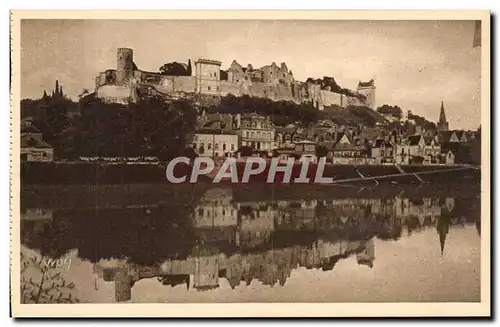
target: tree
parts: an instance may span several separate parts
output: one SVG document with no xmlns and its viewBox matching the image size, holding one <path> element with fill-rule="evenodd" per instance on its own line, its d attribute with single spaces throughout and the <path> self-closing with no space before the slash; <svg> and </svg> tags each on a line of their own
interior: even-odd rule
<svg viewBox="0 0 500 327">
<path fill-rule="evenodd" d="M 65 280 L 62 276 L 61 271 L 57 272 L 53 267 L 48 264 L 49 260 L 41 257 L 28 257 L 21 251 L 21 303 L 37 304 L 42 303 L 77 303 L 80 301 L 71 294 L 75 286 L 74 284 Z"/>
<path fill-rule="evenodd" d="M 167 63 L 160 67 L 159 70 L 162 75 L 173 76 L 192 76 L 189 72 L 189 66 L 187 70 L 182 64 L 181 64 L 177 62 L 173 62 L 171 63 Z"/>
<path fill-rule="evenodd" d="M 185 149 L 192 142 L 188 138 L 196 126 L 197 113 L 193 103 L 187 100 L 166 100 L 160 96 L 140 98 L 137 102 L 126 105 L 114 103 L 104 103 L 97 98 L 82 105 L 82 112 L 76 132 L 75 141 L 78 153 L 82 156 L 157 156 L 161 159 L 167 160 L 183 154 Z"/>
<path fill-rule="evenodd" d="M 322 145 L 320 145 L 316 147 L 316 156 L 319 157 L 326 157 L 328 153 L 328 149 L 324 146 Z"/>
<path fill-rule="evenodd" d="M 191 61 L 192 60 L 188 59 L 188 65 L 187 72 L 188 76 L 192 76 L 192 68 Z"/>
<path fill-rule="evenodd" d="M 402 117 L 402 109 L 398 106 L 393 106 L 385 104 L 376 109 L 376 111 L 382 114 L 391 114 L 393 118 L 394 117 L 398 119 L 401 119 Z"/>
</svg>

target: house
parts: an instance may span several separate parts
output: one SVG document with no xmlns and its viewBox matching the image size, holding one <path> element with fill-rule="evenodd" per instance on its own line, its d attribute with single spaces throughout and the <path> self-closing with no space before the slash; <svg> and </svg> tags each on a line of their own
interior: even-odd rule
<svg viewBox="0 0 500 327">
<path fill-rule="evenodd" d="M 371 151 L 371 157 L 374 158 L 376 163 L 387 163 L 394 162 L 395 150 L 395 143 L 386 140 L 382 138 L 377 138 L 373 144 Z"/>
<path fill-rule="evenodd" d="M 269 117 L 265 117 L 254 113 L 250 114 L 244 115 L 237 114 L 235 118 L 235 122 L 234 126 L 239 136 L 240 146 L 247 146 L 260 151 L 272 151 L 275 147 L 275 128 Z"/>
<path fill-rule="evenodd" d="M 467 136 L 467 132 L 463 130 L 457 130 L 459 131 L 455 131 L 455 132 L 460 143 L 467 143 L 469 138 Z"/>
<path fill-rule="evenodd" d="M 437 142 L 442 143 L 456 142 L 456 143 L 460 142 L 460 141 L 456 132 L 457 131 L 442 131 L 437 134 Z"/>
<path fill-rule="evenodd" d="M 36 135 L 34 136 L 29 133 L 21 136 L 21 149 L 20 154 L 22 162 L 52 162 L 54 159 L 54 151 L 52 146 L 45 142 L 40 138 Z"/>
<path fill-rule="evenodd" d="M 470 158 L 470 154 L 466 145 L 460 143 L 454 142 L 450 142 L 442 144 L 441 148 L 441 152 L 444 157 L 444 163 L 448 164 L 461 163 L 468 162 Z M 451 152 L 452 156 L 450 158 L 449 154 Z M 453 162 L 450 160 L 453 159 Z"/>
<path fill-rule="evenodd" d="M 294 149 L 294 144 L 293 142 L 296 138 L 297 127 L 276 127 L 275 130 L 275 145 L 277 149 L 285 148 Z"/>
<path fill-rule="evenodd" d="M 36 125 L 34 125 L 30 120 L 26 120 L 22 122 L 21 131 L 21 136 L 29 136 L 42 142 L 43 138 L 43 137 L 41 132 Z"/>
<path fill-rule="evenodd" d="M 299 157 L 301 160 L 304 159 L 309 159 L 315 162 L 317 161 L 316 152 L 316 143 L 311 141 L 305 140 L 303 141 L 295 142 L 295 152 Z"/>
<path fill-rule="evenodd" d="M 455 162 L 455 154 L 450 150 L 446 151 L 448 152 L 443 152 L 442 154 L 444 157 L 444 163 L 447 165 L 453 165 Z"/>
<path fill-rule="evenodd" d="M 365 149 L 364 146 L 356 146 L 349 143 L 343 143 L 339 142 L 334 145 L 332 149 L 333 157 L 361 157 L 363 154 Z"/>
<path fill-rule="evenodd" d="M 214 157 L 233 157 L 238 149 L 238 136 L 235 132 L 216 129 L 202 129 L 195 132 L 192 139 L 192 148 L 199 156 Z"/>
<path fill-rule="evenodd" d="M 424 151 L 424 164 L 426 164 L 439 163 L 439 159 L 438 159 L 441 153 L 441 147 L 439 143 L 435 141 L 436 140 L 432 137 L 424 137 L 424 144 L 425 142 Z"/>
<path fill-rule="evenodd" d="M 408 146 L 410 158 L 412 157 L 419 156 L 424 157 L 425 143 L 423 135 L 412 135 L 408 137 Z"/>
<path fill-rule="evenodd" d="M 347 132 L 334 132 L 334 141 L 335 139 L 336 143 L 345 144 L 352 144 L 351 140 Z"/>
</svg>

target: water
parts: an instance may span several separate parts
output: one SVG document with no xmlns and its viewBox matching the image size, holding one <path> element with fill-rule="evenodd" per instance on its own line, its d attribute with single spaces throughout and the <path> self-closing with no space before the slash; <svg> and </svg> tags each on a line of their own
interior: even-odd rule
<svg viewBox="0 0 500 327">
<path fill-rule="evenodd" d="M 166 191 L 155 186 L 129 187 L 126 191 L 89 189 L 85 191 L 67 188 L 64 192 L 45 189 L 23 193 L 21 233 L 24 253 L 51 258 L 71 259 L 71 265 L 60 269 L 66 281 L 75 283 L 75 289 L 70 291 L 79 301 L 96 303 L 121 301 L 138 302 L 391 302 L 426 301 L 441 302 L 480 301 L 480 200 L 475 187 L 418 188 L 414 186 L 380 186 L 375 189 L 352 187 L 297 186 L 286 188 L 265 188 L 257 186 L 242 188 L 218 187 L 200 190 L 182 190 L 192 195 L 174 201 L 170 195 L 159 201 L 155 194 L 161 199 Z"/>
</svg>

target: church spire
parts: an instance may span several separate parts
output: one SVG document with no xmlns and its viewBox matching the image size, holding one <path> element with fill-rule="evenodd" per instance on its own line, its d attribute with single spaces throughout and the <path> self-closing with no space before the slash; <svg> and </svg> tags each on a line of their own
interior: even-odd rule
<svg viewBox="0 0 500 327">
<path fill-rule="evenodd" d="M 440 243 L 441 255 L 443 255 L 445 245 L 446 237 L 449 231 L 449 226 L 450 224 L 449 217 L 443 215 L 438 218 L 437 229 L 439 236 Z"/>
<path fill-rule="evenodd" d="M 444 103 L 442 100 L 441 104 L 440 115 L 439 122 L 442 123 L 446 123 L 446 117 L 444 109 Z"/>
<path fill-rule="evenodd" d="M 448 129 L 448 121 L 447 123 L 444 107 L 444 103 L 442 100 L 441 104 L 439 120 L 437 126 L 439 131 L 447 131 Z"/>
</svg>

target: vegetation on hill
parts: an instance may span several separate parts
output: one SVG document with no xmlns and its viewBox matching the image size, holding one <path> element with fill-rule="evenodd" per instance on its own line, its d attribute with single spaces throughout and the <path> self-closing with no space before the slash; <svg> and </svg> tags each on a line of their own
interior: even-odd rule
<svg viewBox="0 0 500 327">
<path fill-rule="evenodd" d="M 426 130 L 436 130 L 437 128 L 435 123 L 430 121 L 423 117 L 413 114 L 410 112 L 408 115 L 408 119 L 410 120 L 414 120 L 416 125 L 423 127 Z"/>
<path fill-rule="evenodd" d="M 397 105 L 393 106 L 385 104 L 381 106 L 379 106 L 376 110 L 377 112 L 381 114 L 391 114 L 393 118 L 401 119 L 402 117 L 402 109 L 398 106 Z"/>
<path fill-rule="evenodd" d="M 353 126 L 357 125 L 362 124 L 368 127 L 374 127 L 378 123 L 384 124 L 386 122 L 385 118 L 375 111 L 368 107 L 360 106 L 350 106 L 345 108 L 338 106 L 332 106 L 328 107 L 325 107 L 324 111 L 321 114 L 323 119 L 330 119 L 335 123 L 339 125 L 348 125 Z"/>
<path fill-rule="evenodd" d="M 185 100 L 165 101 L 161 96 L 144 98 L 128 105 L 104 103 L 98 99 L 94 99 L 82 105 L 80 119 L 74 129 L 74 142 L 75 152 L 81 156 L 157 156 L 164 160 L 183 154 L 189 141 L 187 137 L 195 128 L 197 116 L 196 110 L 192 102 Z"/>
<path fill-rule="evenodd" d="M 210 107 L 207 111 L 210 113 L 243 114 L 248 113 L 256 113 L 265 116 L 270 116 L 275 125 L 282 126 L 298 122 L 307 125 L 316 122 L 320 116 L 320 112 L 310 104 L 298 104 L 291 101 L 273 101 L 269 99 L 252 97 L 246 95 L 239 97 L 230 95 L 222 97 L 220 105 Z"/>
<path fill-rule="evenodd" d="M 56 157 L 63 158 L 74 158 L 80 156 L 156 156 L 166 159 L 183 154 L 189 142 L 188 136 L 196 127 L 197 113 L 194 102 L 189 100 L 167 100 L 161 96 L 143 97 L 139 101 L 126 104 L 106 103 L 95 97 L 85 97 L 78 103 L 73 102 L 63 95 L 59 85 L 50 97 L 45 92 L 42 98 L 37 100 L 27 99 L 21 101 L 21 110 L 25 113 L 24 117 L 31 117 L 33 122 L 40 130 L 45 141 L 54 147 Z M 72 117 L 68 115 L 69 108 L 75 106 L 80 109 L 80 116 Z"/>
<path fill-rule="evenodd" d="M 159 70 L 162 75 L 173 76 L 191 76 L 192 72 L 191 60 L 189 59 L 188 61 L 187 68 L 182 64 L 177 62 L 167 63 L 163 65 L 159 68 Z"/>
</svg>

